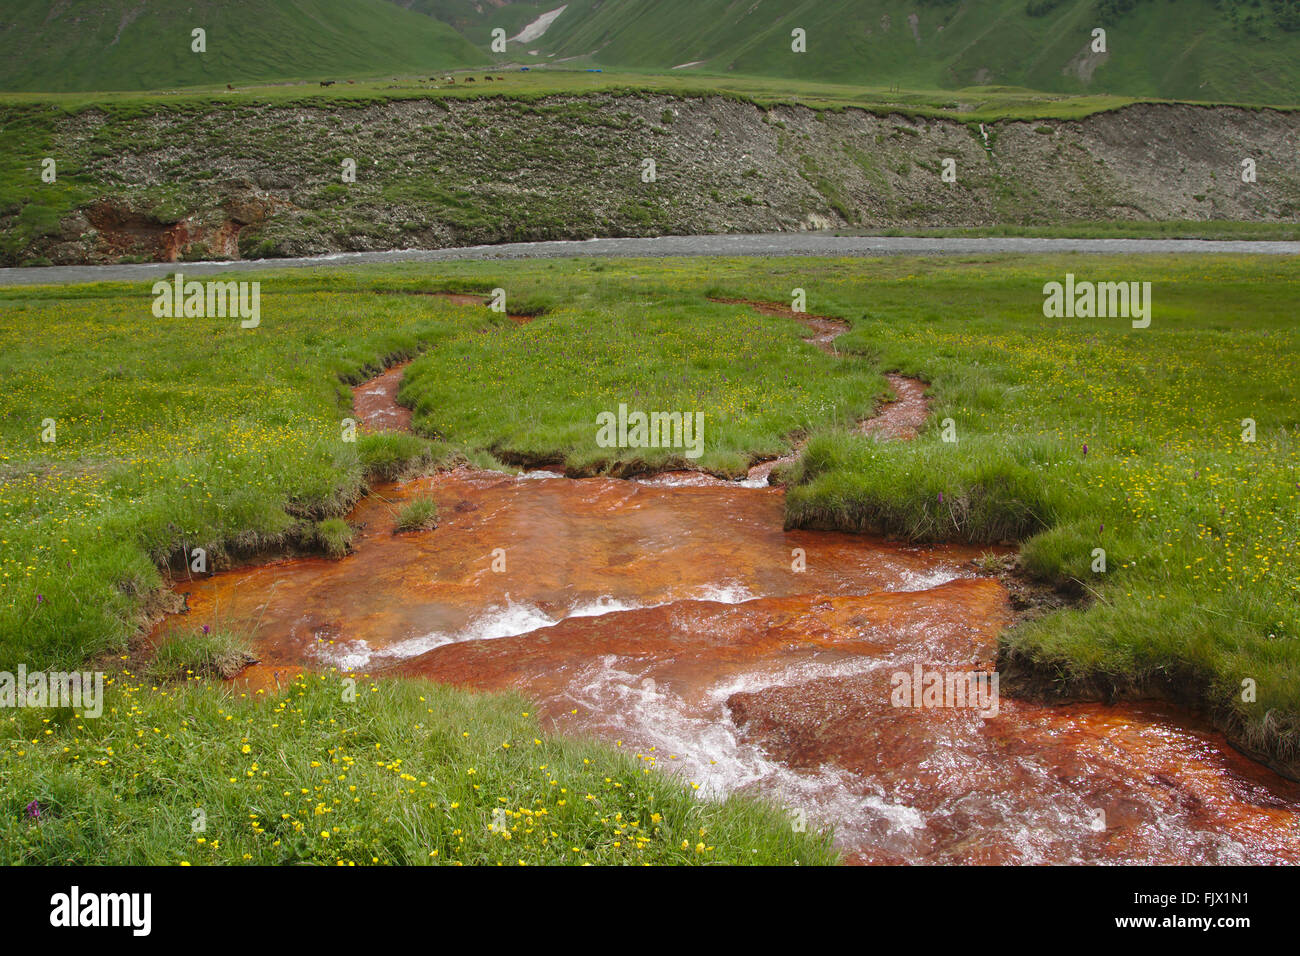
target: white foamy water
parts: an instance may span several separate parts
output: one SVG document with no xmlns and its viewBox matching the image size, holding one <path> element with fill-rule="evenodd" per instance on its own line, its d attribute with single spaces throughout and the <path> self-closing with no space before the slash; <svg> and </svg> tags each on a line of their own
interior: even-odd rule
<svg viewBox="0 0 1300 956">
<path fill-rule="evenodd" d="M 954 580 L 970 576 L 957 568 L 941 566 L 932 570 L 923 572 L 900 569 L 897 573 L 898 583 L 882 589 L 891 592 L 913 592 L 929 590 Z"/>
<path fill-rule="evenodd" d="M 489 609 L 473 619 L 465 628 L 450 633 L 437 631 L 404 640 L 377 650 L 373 656 L 394 659 L 413 657 L 443 645 L 465 641 L 488 640 L 512 637 L 552 625 L 558 621 L 533 604 L 512 602 L 507 596 L 507 604 Z"/>
<path fill-rule="evenodd" d="M 760 478 L 749 478 L 730 480 L 716 477 L 704 472 L 670 472 L 639 477 L 632 480 L 636 483 L 665 488 L 686 487 L 727 487 L 753 489 L 763 489 L 769 487 L 767 475 Z"/>
<path fill-rule="evenodd" d="M 717 800 L 736 793 L 760 794 L 788 810 L 792 823 L 803 820 L 809 830 L 837 827 L 837 842 L 846 850 L 955 863 L 983 847 L 1011 847 L 1020 864 L 1097 862 L 1082 846 L 1094 830 L 1094 802 L 1032 755 L 1008 756 L 965 746 L 970 731 L 954 728 L 954 738 L 931 753 L 927 765 L 941 765 L 949 785 L 937 806 L 925 809 L 910 805 L 907 793 L 896 793 L 886 777 L 855 773 L 831 764 L 795 769 L 768 757 L 760 747 L 744 741 L 725 702 L 734 694 L 803 686 L 878 670 L 911 667 L 914 656 L 905 651 L 884 657 L 827 661 L 809 657 L 772 671 L 731 676 L 708 687 L 701 699 L 683 699 L 668 682 L 651 679 L 655 663 L 611 655 L 587 662 L 553 704 L 597 716 L 593 729 L 606 738 L 623 741 L 624 749 L 689 784 L 698 784 L 697 797 Z M 1229 834 L 1193 830 L 1174 824 L 1165 832 L 1148 824 L 1146 836 L 1153 846 L 1197 851 L 1229 865 L 1250 863 L 1249 853 Z M 1005 759 L 1014 760 L 1017 771 L 1036 781 L 1027 800 L 1022 791 L 1002 792 L 996 781 L 1006 779 Z"/>
<path fill-rule="evenodd" d="M 697 589 L 687 600 L 708 601 L 727 604 L 738 604 L 753 600 L 760 597 L 742 585 L 733 584 L 709 585 Z"/>
<path fill-rule="evenodd" d="M 891 659 L 865 659 L 829 662 L 807 660 L 767 674 L 745 674 L 709 687 L 702 706 L 683 699 L 668 684 L 646 677 L 650 665 L 608 654 L 576 674 L 564 696 L 563 708 L 577 707 L 589 713 L 618 714 L 618 724 L 604 735 L 623 739 L 641 759 L 653 757 L 655 766 L 699 787 L 698 797 L 717 800 L 735 793 L 762 793 L 790 811 L 793 822 L 802 816 L 810 830 L 848 820 L 873 821 L 872 828 L 905 837 L 927 825 L 923 812 L 891 800 L 878 786 L 839 767 L 824 765 L 812 770 L 796 770 L 768 757 L 760 748 L 743 741 L 724 703 L 735 692 L 752 692 L 825 678 L 852 676 L 899 663 Z"/>
<path fill-rule="evenodd" d="M 756 598 L 750 590 L 738 584 L 700 586 L 671 601 L 647 603 L 627 602 L 605 594 L 595 600 L 575 604 L 558 615 L 550 614 L 534 604 L 512 601 L 507 594 L 506 603 L 489 609 L 478 615 L 464 628 L 450 632 L 436 631 L 413 637 L 379 648 L 372 648 L 365 640 L 343 641 L 314 647 L 314 654 L 320 659 L 341 669 L 355 670 L 376 659 L 397 660 L 414 657 L 440 646 L 468 641 L 491 640 L 512 637 L 555 625 L 569 618 L 597 617 L 685 601 L 706 601 L 729 604 L 739 604 Z"/>
<path fill-rule="evenodd" d="M 354 670 L 363 666 L 370 660 L 374 653 L 365 639 L 314 645 L 309 651 L 310 654 L 325 663 L 346 671 Z"/>
</svg>

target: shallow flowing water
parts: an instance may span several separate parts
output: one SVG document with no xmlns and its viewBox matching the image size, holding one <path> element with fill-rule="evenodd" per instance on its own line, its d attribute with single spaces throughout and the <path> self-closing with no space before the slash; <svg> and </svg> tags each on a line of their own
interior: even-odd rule
<svg viewBox="0 0 1300 956">
<path fill-rule="evenodd" d="M 355 553 L 343 560 L 291 559 L 181 583 L 190 611 L 163 622 L 159 635 L 212 622 L 255 629 L 259 663 L 246 679 L 270 684 L 300 666 L 354 668 L 373 674 L 403 673 L 484 689 L 516 688 L 537 702 L 542 718 L 557 730 L 596 734 L 700 786 L 705 797 L 746 790 L 768 794 L 815 826 L 832 823 L 847 858 L 861 862 L 1279 862 L 1300 860 L 1300 788 L 1235 753 L 1219 734 L 1158 706 L 1036 706 L 999 696 L 996 715 L 969 707 L 897 707 L 890 701 L 895 674 L 991 670 L 997 633 L 1011 618 L 1000 582 L 975 575 L 972 548 L 915 548 L 857 535 L 782 530 L 783 491 L 715 481 L 703 484 L 507 475 L 463 470 L 378 489 L 349 516 L 359 526 Z M 440 502 L 439 527 L 426 533 L 393 534 L 393 513 L 403 500 L 427 492 Z"/>
</svg>

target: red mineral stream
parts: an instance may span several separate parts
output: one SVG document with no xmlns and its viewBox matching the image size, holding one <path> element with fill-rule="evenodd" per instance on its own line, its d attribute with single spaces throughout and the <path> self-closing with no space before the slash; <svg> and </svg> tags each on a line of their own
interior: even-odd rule
<svg viewBox="0 0 1300 956">
<path fill-rule="evenodd" d="M 1300 861 L 1300 787 L 1235 752 L 1221 735 L 1184 713 L 1154 704 L 1043 706 L 992 693 L 996 638 L 1012 617 L 1003 585 L 976 572 L 977 549 L 954 546 L 911 547 L 863 535 L 783 530 L 783 491 L 765 484 L 775 461 L 756 465 L 744 483 L 679 472 L 636 481 L 461 470 L 377 488 L 352 511 L 355 552 L 341 560 L 289 559 L 178 583 L 190 610 L 162 621 L 154 639 L 209 623 L 253 634 L 259 662 L 241 678 L 270 687 L 301 667 L 412 675 L 479 689 L 515 689 L 532 699 L 552 730 L 603 737 L 659 769 L 698 785 L 702 800 L 740 792 L 761 794 L 791 809 L 792 823 L 832 827 L 846 859 L 862 863 L 1283 863 Z M 896 398 L 859 429 L 879 439 L 909 438 L 926 417 L 923 384 L 890 375 Z M 392 371 L 355 389 L 358 416 L 372 429 L 406 426 L 394 402 L 401 371 Z M 416 494 L 435 497 L 440 514 L 434 530 L 394 535 L 395 510 Z M 830 352 L 844 322 L 794 315 L 814 332 L 808 341 Z M 946 680 L 950 695 L 901 697 L 902 687 L 930 687 Z"/>
<path fill-rule="evenodd" d="M 833 824 L 845 857 L 858 862 L 1292 862 L 1300 859 L 1300 788 L 1238 754 L 1215 732 L 1157 705 L 1032 705 L 1000 695 L 996 708 L 893 706 L 894 675 L 990 669 L 998 631 L 1010 620 L 1005 591 L 997 580 L 975 576 L 973 549 L 950 546 L 915 548 L 857 535 L 782 530 L 783 492 L 775 488 L 510 475 L 463 470 L 375 490 L 348 519 L 359 527 L 355 553 L 341 560 L 292 559 L 180 583 L 191 610 L 164 621 L 159 634 L 216 623 L 254 631 L 260 660 L 248 679 L 269 682 L 301 666 L 412 674 L 472 688 L 515 688 L 534 700 L 554 730 L 598 735 L 699 786 L 704 799 L 740 791 L 764 793 L 813 825 Z M 430 492 L 440 504 L 439 527 L 427 532 L 393 535 L 393 512 L 404 499 Z"/>
</svg>

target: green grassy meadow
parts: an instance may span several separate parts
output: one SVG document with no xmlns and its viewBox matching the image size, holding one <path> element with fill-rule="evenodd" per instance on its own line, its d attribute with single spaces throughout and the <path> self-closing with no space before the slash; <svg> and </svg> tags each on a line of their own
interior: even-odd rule
<svg viewBox="0 0 1300 956">
<path fill-rule="evenodd" d="M 788 522 L 881 531 L 917 539 L 1019 542 L 1023 567 L 1036 577 L 1089 597 L 1087 609 L 1054 613 L 1009 631 L 1004 643 L 1013 655 L 1033 662 L 1062 688 L 1104 693 L 1161 692 L 1204 709 L 1257 750 L 1294 760 L 1300 699 L 1300 408 L 1296 400 L 1295 263 L 1213 257 L 1196 260 L 1042 260 L 998 268 L 985 259 L 928 268 L 878 285 L 841 346 L 932 382 L 936 399 L 929 433 L 911 445 L 875 445 L 834 432 L 816 436 L 789 480 Z M 1041 283 L 1068 271 L 1089 277 L 1152 281 L 1155 314 L 1148 329 L 1132 329 L 1126 319 L 1048 320 L 1041 316 Z M 958 442 L 942 443 L 939 422 L 952 417 Z M 1093 571 L 1097 548 L 1105 550 L 1106 572 Z M 1247 418 L 1254 422 L 1254 441 L 1243 440 Z"/>
<path fill-rule="evenodd" d="M 681 465 L 668 455 L 598 448 L 594 416 L 618 406 L 705 412 L 705 455 L 695 465 L 728 476 L 808 435 L 803 461 L 785 470 L 788 524 L 1020 546 L 1024 572 L 1088 599 L 1022 623 L 1004 635 L 1004 650 L 1068 692 L 1175 693 L 1281 763 L 1293 760 L 1300 703 L 1300 419 L 1295 398 L 1299 265 L 1287 257 L 973 256 L 966 258 L 569 260 L 461 263 L 239 273 L 262 282 L 261 326 L 243 330 L 236 319 L 154 319 L 148 283 L 0 289 L 0 670 L 71 667 L 90 660 L 135 672 L 131 640 L 160 603 L 164 564 L 200 546 L 216 565 L 290 548 L 328 553 L 340 538 L 339 520 L 371 480 L 464 459 L 558 459 L 585 473 Z M 412 860 L 460 829 L 474 861 L 516 863 L 522 843 L 470 834 L 471 818 L 448 814 L 466 764 L 497 775 L 481 795 L 521 813 L 553 788 L 511 763 L 527 747 L 553 748 L 574 794 L 633 772 L 615 752 L 573 762 L 580 751 L 512 723 L 528 706 L 397 681 L 340 710 L 335 677 L 311 677 L 287 696 L 247 700 L 210 686 L 160 684 L 119 676 L 105 718 L 7 716 L 0 767 L 6 799 L 4 852 L 24 861 L 83 860 L 91 850 L 125 862 Z M 761 862 L 827 860 L 823 844 L 790 839 L 788 825 L 741 804 L 661 811 L 668 838 L 642 851 L 658 862 L 761 849 Z M 1134 330 L 1127 319 L 1045 319 L 1042 286 L 1071 272 L 1084 279 L 1152 282 L 1151 327 Z M 341 438 L 352 383 L 412 354 L 400 400 L 414 408 L 417 436 Z M 885 394 L 888 369 L 931 382 L 931 424 L 914 442 L 878 444 L 847 432 Z M 708 296 L 788 302 L 793 288 L 805 288 L 810 312 L 848 321 L 836 358 L 803 343 L 799 325 Z M 574 817 L 524 860 L 624 860 L 599 818 Z M 319 769 L 380 744 L 374 763 L 395 761 L 442 797 L 402 792 L 401 774 L 357 764 L 337 786 Z M 528 325 L 418 291 L 506 289 L 508 310 L 542 313 Z M 219 808 L 227 824 L 219 848 L 196 843 L 184 822 L 196 805 Z M 373 797 L 350 805 L 339 833 L 303 818 L 310 804 L 350 801 L 352 784 Z M 131 822 L 139 807 L 177 779 L 184 781 L 158 820 Z M 278 749 L 279 757 L 241 779 L 228 763 Z M 447 751 L 396 745 L 418 723 Z M 36 835 L 22 811 L 34 798 L 56 824 Z M 613 798 L 603 806 L 644 823 L 645 808 Z M 718 814 L 699 824 L 719 836 L 683 837 L 692 814 Z M 380 820 L 402 820 L 403 834 L 382 839 Z M 1106 571 L 1092 571 L 1097 547 L 1106 550 Z M 47 418 L 55 421 L 56 441 L 41 441 Z M 1245 418 L 1255 421 L 1255 441 L 1242 441 Z M 459 740 L 478 721 L 493 731 Z M 658 800 L 683 784 L 663 778 Z M 942 440 L 947 418 L 958 441 Z"/>
<path fill-rule="evenodd" d="M 661 72 L 631 69 L 589 70 L 559 66 L 525 71 L 482 66 L 449 70 L 455 84 L 405 69 L 383 77 L 365 75 L 324 88 L 316 79 L 296 79 L 273 83 L 250 80 L 228 89 L 226 84 L 197 83 L 169 91 L 99 90 L 56 92 L 0 91 L 0 106 L 49 110 L 62 115 L 97 108 L 134 115 L 163 108 L 192 109 L 255 104 L 275 106 L 344 106 L 424 98 L 476 98 L 505 96 L 524 99 L 599 93 L 661 93 L 682 96 L 726 95 L 763 106 L 798 104 L 813 109 L 861 108 L 885 115 L 950 117 L 972 122 L 1005 120 L 1076 119 L 1139 102 L 1175 102 L 1168 99 L 1097 93 L 1051 94 L 1013 86 L 971 86 L 951 90 L 932 87 L 896 88 L 888 84 L 859 84 L 810 79 Z M 505 77 L 488 85 L 483 76 Z M 1287 109 L 1280 103 L 1267 108 Z M 465 80 L 475 76 L 474 86 Z"/>
<path fill-rule="evenodd" d="M 162 688 L 123 672 L 110 690 L 104 716 L 94 719 L 22 709 L 0 722 L 5 742 L 0 751 L 0 864 L 202 865 L 573 865 L 828 864 L 837 860 L 827 834 L 798 833 L 781 810 L 744 798 L 718 803 L 696 799 L 690 783 L 654 771 L 652 757 L 579 740 L 557 739 L 540 732 L 526 702 L 507 694 L 477 694 L 417 681 L 358 681 L 354 689 L 337 675 L 298 676 L 276 695 L 235 694 L 198 681 Z"/>
</svg>

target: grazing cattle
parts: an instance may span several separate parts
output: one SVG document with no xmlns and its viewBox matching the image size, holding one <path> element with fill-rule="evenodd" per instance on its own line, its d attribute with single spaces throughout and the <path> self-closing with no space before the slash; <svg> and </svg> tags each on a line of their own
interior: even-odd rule
<svg viewBox="0 0 1300 956">
<path fill-rule="evenodd" d="M 489 75 L 484 77 L 485 81 L 491 82 L 493 81 L 493 77 Z"/>
<path fill-rule="evenodd" d="M 330 81 L 320 81 L 320 86 L 325 87 L 332 86 L 337 81 L 328 80 Z"/>
<path fill-rule="evenodd" d="M 232 90 L 234 89 L 232 85 L 231 84 L 227 84 L 227 88 L 228 90 Z"/>
<path fill-rule="evenodd" d="M 475 79 L 472 77 L 466 77 L 464 81 L 468 83 L 471 82 L 475 82 Z"/>
</svg>

